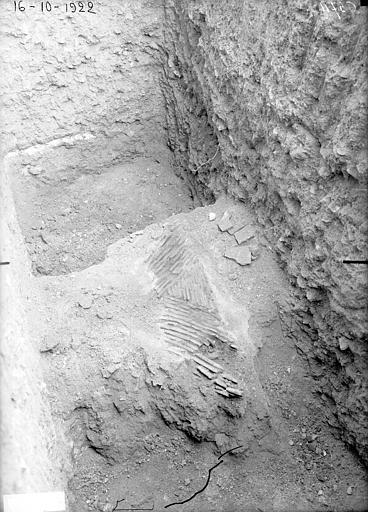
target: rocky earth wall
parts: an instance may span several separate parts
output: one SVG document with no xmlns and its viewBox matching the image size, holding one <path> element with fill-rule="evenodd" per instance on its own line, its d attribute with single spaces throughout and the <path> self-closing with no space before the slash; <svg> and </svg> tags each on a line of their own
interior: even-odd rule
<svg viewBox="0 0 368 512">
<path fill-rule="evenodd" d="M 41 12 L 41 3 L 28 0 L 19 4 L 26 10 L 14 12 L 14 2 L 6 2 L 1 15 L 0 47 L 4 49 L 1 53 L 1 125 L 2 153 L 8 153 L 15 169 L 22 166 L 32 174 L 44 174 L 49 180 L 56 174 L 67 177 L 78 171 L 93 171 L 107 165 L 138 156 L 152 155 L 165 140 L 163 100 L 158 84 L 158 66 L 156 57 L 162 28 L 162 9 L 156 0 L 94 2 L 94 13 L 65 11 L 65 3 L 50 2 L 52 6 L 59 5 L 58 9 L 52 8 L 51 12 Z"/>
<path fill-rule="evenodd" d="M 27 319 L 37 315 L 31 283 L 30 264 L 16 219 L 8 177 L 1 167 L 1 191 L 0 195 L 1 215 L 1 251 L 1 261 L 8 261 L 10 265 L 1 265 L 0 286 L 1 302 L 0 319 L 1 359 L 0 397 L 1 409 L 1 470 L 1 494 L 33 493 L 63 491 L 65 487 L 65 479 L 70 468 L 66 458 L 67 449 L 64 437 L 55 427 L 52 421 L 46 388 L 40 368 L 40 355 L 35 342 L 36 332 L 32 331 Z"/>
<path fill-rule="evenodd" d="M 224 192 L 253 206 L 295 287 L 297 298 L 284 314 L 295 322 L 289 332 L 307 356 L 316 375 L 317 388 L 332 405 L 346 440 L 357 449 L 364 460 L 368 461 L 367 426 L 367 274 L 365 265 L 344 265 L 343 259 L 366 259 L 367 143 L 367 11 L 349 2 L 341 4 L 343 10 L 336 12 L 316 1 L 286 0 L 252 2 L 248 0 L 165 0 L 167 53 L 164 57 L 163 85 L 167 104 L 170 147 L 174 150 L 177 167 L 204 201 Z"/>
</svg>

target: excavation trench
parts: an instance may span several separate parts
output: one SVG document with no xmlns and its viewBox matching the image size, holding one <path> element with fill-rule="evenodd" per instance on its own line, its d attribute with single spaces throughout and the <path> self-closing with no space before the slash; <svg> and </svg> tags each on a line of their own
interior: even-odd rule
<svg viewBox="0 0 368 512">
<path fill-rule="evenodd" d="M 331 240 L 334 219 L 317 239 L 307 230 L 314 208 L 307 209 L 305 188 L 345 204 L 355 199 L 343 228 L 350 231 L 362 201 L 360 163 L 351 155 L 347 166 L 329 159 L 329 164 L 344 167 L 344 193 L 338 177 L 324 176 L 316 156 L 318 134 L 299 120 L 300 111 L 283 116 L 272 103 L 266 57 L 260 86 L 257 61 L 264 50 L 250 27 L 241 36 L 239 26 L 249 18 L 256 27 L 267 19 L 267 9 L 255 12 L 245 1 L 241 11 L 235 3 L 183 2 L 140 1 L 105 5 L 104 21 L 59 16 L 56 23 L 38 17 L 39 37 L 30 38 L 34 24 L 17 15 L 17 30 L 28 41 L 24 50 L 9 17 L 3 37 L 14 53 L 4 64 L 15 69 L 12 83 L 3 78 L 7 113 L 2 196 L 2 258 L 11 261 L 1 287 L 9 299 L 3 311 L 4 365 L 2 398 L 9 412 L 2 420 L 7 437 L 3 467 L 5 493 L 66 490 L 70 511 L 112 511 L 118 502 L 128 509 L 162 510 L 173 502 L 182 502 L 202 488 L 219 455 L 232 448 L 241 446 L 213 471 L 207 488 L 179 508 L 183 510 L 321 510 L 365 510 L 367 485 L 362 461 L 366 460 L 363 393 L 364 331 L 362 297 L 344 286 L 339 268 L 333 285 L 323 264 L 313 271 L 323 250 L 323 236 Z M 327 341 L 326 333 L 336 317 L 343 292 L 350 301 Z M 349 19 L 358 50 L 363 29 L 357 19 Z M 311 27 L 298 18 L 297 30 L 302 39 Z M 361 286 L 366 277 L 353 269 L 349 278 Z M 287 47 L 288 65 L 299 53 Z M 222 23 L 238 34 L 238 47 Z M 65 41 L 77 40 L 72 56 Z M 280 168 L 287 169 L 291 178 L 283 177 Z M 270 29 L 279 30 L 273 16 Z M 298 171 L 308 176 L 302 185 Z M 343 86 L 336 94 L 345 97 Z"/>
</svg>

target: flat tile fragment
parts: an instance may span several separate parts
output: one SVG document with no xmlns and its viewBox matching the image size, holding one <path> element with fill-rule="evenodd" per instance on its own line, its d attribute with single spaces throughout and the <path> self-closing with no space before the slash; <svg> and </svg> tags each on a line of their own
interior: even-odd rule
<svg viewBox="0 0 368 512">
<path fill-rule="evenodd" d="M 223 232 L 229 230 L 234 225 L 234 221 L 232 220 L 232 216 L 230 212 L 226 211 L 225 211 L 222 217 L 218 223 L 219 230 Z"/>
<path fill-rule="evenodd" d="M 241 397 L 242 396 L 242 392 L 239 390 L 235 388 L 231 387 L 227 387 L 226 390 L 229 394 L 237 397 Z"/>
<path fill-rule="evenodd" d="M 205 368 L 201 366 L 197 366 L 196 368 L 200 373 L 208 378 L 208 379 L 212 379 L 213 377 L 213 373 Z"/>
<path fill-rule="evenodd" d="M 256 232 L 255 231 L 254 227 L 247 225 L 235 233 L 235 237 L 239 245 L 250 239 L 254 237 Z"/>
<path fill-rule="evenodd" d="M 249 248 L 245 246 L 236 246 L 238 247 L 233 247 L 227 248 L 224 255 L 226 258 L 231 259 L 235 261 L 240 265 L 242 265 L 242 266 L 251 264 L 252 260 L 251 256 L 251 252 Z"/>
<path fill-rule="evenodd" d="M 228 392 L 226 390 L 219 388 L 215 388 L 215 392 L 223 396 L 228 397 L 230 396 Z"/>
<path fill-rule="evenodd" d="M 223 379 L 225 379 L 236 384 L 238 384 L 237 378 L 236 380 L 233 376 L 229 375 L 231 374 L 223 373 L 225 374 L 222 374 Z"/>
<path fill-rule="evenodd" d="M 240 230 L 245 227 L 246 223 L 243 221 L 235 223 L 232 227 L 227 230 L 229 234 L 233 235 Z"/>
</svg>

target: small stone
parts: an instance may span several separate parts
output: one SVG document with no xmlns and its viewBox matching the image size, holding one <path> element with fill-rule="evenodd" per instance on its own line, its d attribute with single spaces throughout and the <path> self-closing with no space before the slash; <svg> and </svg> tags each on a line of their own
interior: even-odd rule
<svg viewBox="0 0 368 512">
<path fill-rule="evenodd" d="M 45 244 L 49 244 L 48 243 L 47 235 L 44 233 L 40 233 L 40 237 Z"/>
<path fill-rule="evenodd" d="M 345 351 L 346 350 L 349 348 L 349 345 L 346 339 L 347 338 L 340 337 L 339 340 L 339 346 L 341 351 Z"/>
<path fill-rule="evenodd" d="M 113 314 L 109 311 L 102 308 L 101 308 L 97 311 L 96 316 L 100 319 L 109 319 L 113 318 Z"/>
<path fill-rule="evenodd" d="M 60 341 L 53 335 L 46 335 L 43 339 L 42 344 L 39 350 L 43 353 L 44 352 L 51 352 L 59 345 Z"/>
<path fill-rule="evenodd" d="M 235 261 L 240 265 L 242 266 L 251 264 L 252 259 L 251 258 L 251 253 L 248 247 L 242 246 L 238 247 L 232 247 L 228 248 L 225 252 L 224 257 L 231 259 Z"/>
<path fill-rule="evenodd" d="M 116 229 L 120 230 L 121 228 L 122 230 L 122 225 L 118 223 L 115 224 Z"/>
<path fill-rule="evenodd" d="M 313 435 L 307 435 L 307 441 L 311 443 L 312 442 L 316 440 L 318 436 L 315 434 L 311 434 Z"/>
<path fill-rule="evenodd" d="M 218 223 L 219 230 L 223 232 L 226 231 L 232 227 L 234 223 L 231 215 L 228 211 L 225 211 L 221 219 Z"/>
<path fill-rule="evenodd" d="M 37 166 L 38 167 L 28 167 L 28 173 L 35 176 L 41 174 L 42 170 L 41 168 Z"/>
<path fill-rule="evenodd" d="M 233 281 L 237 279 L 237 274 L 235 273 L 233 273 L 229 275 L 229 280 Z"/>
<path fill-rule="evenodd" d="M 255 231 L 253 227 L 251 226 L 244 226 L 243 228 L 235 233 L 235 237 L 239 245 L 246 241 L 255 236 Z"/>
<path fill-rule="evenodd" d="M 294 444 L 293 440 L 289 440 L 289 445 L 291 446 L 295 445 Z"/>
<path fill-rule="evenodd" d="M 190 481 L 191 482 L 189 478 L 186 478 L 184 482 L 184 483 L 186 486 L 190 485 Z"/>
<path fill-rule="evenodd" d="M 87 295 L 86 295 L 82 297 L 81 297 L 78 302 L 79 306 L 83 308 L 83 309 L 87 309 L 91 308 L 93 302 L 91 297 Z"/>
<path fill-rule="evenodd" d="M 347 493 L 348 495 L 352 495 L 353 494 L 353 490 L 352 486 L 349 486 L 347 489 Z"/>
<path fill-rule="evenodd" d="M 318 493 L 319 496 L 323 495 L 323 490 L 319 490 Z"/>
<path fill-rule="evenodd" d="M 208 216 L 209 220 L 210 221 L 214 221 L 216 218 L 216 213 L 212 212 L 210 212 Z"/>
</svg>

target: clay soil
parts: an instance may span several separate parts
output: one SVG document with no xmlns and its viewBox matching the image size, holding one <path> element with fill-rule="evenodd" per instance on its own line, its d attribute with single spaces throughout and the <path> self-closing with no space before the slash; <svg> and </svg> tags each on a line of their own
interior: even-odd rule
<svg viewBox="0 0 368 512">
<path fill-rule="evenodd" d="M 329 407 L 314 391 L 314 383 L 306 363 L 284 331 L 278 307 L 289 302 L 290 288 L 278 266 L 276 257 L 259 230 L 258 235 L 259 257 L 248 267 L 241 267 L 236 262 L 223 258 L 223 247 L 234 242 L 230 234 L 218 231 L 217 223 L 226 209 L 236 206 L 223 197 L 213 205 L 195 209 L 184 183 L 166 166 L 156 161 L 138 160 L 95 174 L 82 175 L 71 183 L 45 184 L 36 176 L 24 175 L 14 184 L 19 218 L 37 279 L 36 305 L 45 325 L 35 336 L 43 356 L 43 370 L 55 421 L 63 426 L 69 443 L 66 450 L 72 459 L 67 492 L 71 512 L 124 510 L 219 511 L 362 511 L 368 509 L 366 472 L 356 457 L 339 439 L 338 430 L 330 425 Z M 255 345 L 254 367 L 269 408 L 271 428 L 263 437 L 257 433 L 257 418 L 252 425 L 255 436 L 246 451 L 224 456 L 222 464 L 212 471 L 208 487 L 190 501 L 164 509 L 167 505 L 188 499 L 205 485 L 209 469 L 217 463 L 222 450 L 219 442 L 194 440 L 186 431 L 164 421 L 157 411 L 147 412 L 145 403 L 149 393 L 140 379 L 143 371 L 136 356 L 140 351 L 138 337 L 150 336 L 150 315 L 130 293 L 131 282 L 126 277 L 128 270 L 118 251 L 129 251 L 130 263 L 156 241 L 165 219 L 204 241 L 212 251 L 207 266 L 219 275 L 228 293 L 249 312 L 249 333 Z M 108 428 L 112 425 L 121 425 L 116 433 L 121 451 L 115 451 Z M 152 351 L 166 350 L 163 358 L 168 364 L 177 357 L 162 347 L 153 346 Z M 116 393 L 123 391 L 130 406 L 121 410 Z M 193 386 L 205 386 L 206 377 L 188 376 Z M 137 275 L 137 290 L 146 287 L 144 277 Z M 246 421 L 238 418 L 239 432 L 248 428 Z M 251 213 L 242 205 L 247 220 L 254 223 Z M 210 221 L 209 213 L 216 213 L 216 220 Z"/>
</svg>

